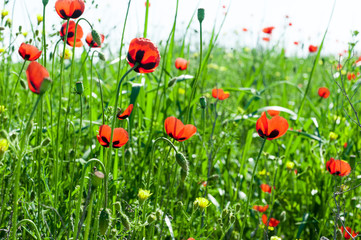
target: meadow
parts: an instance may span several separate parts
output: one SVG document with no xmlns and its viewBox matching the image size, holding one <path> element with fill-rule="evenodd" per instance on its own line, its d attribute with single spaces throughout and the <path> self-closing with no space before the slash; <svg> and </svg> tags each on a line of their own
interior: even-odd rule
<svg viewBox="0 0 361 240">
<path fill-rule="evenodd" d="M 325 37 L 315 47 L 295 42 L 300 51 L 307 52 L 307 57 L 286 56 L 283 46 L 269 42 L 275 26 L 266 26 L 259 34 L 260 43 L 255 49 L 244 46 L 229 48 L 218 46 L 226 13 L 211 33 L 203 34 L 202 23 L 208 14 L 202 8 L 196 9 L 181 39 L 176 39 L 177 13 L 168 38 L 159 43 L 147 39 L 149 0 L 145 1 L 144 32 L 129 42 L 123 41 L 128 15 L 118 17 L 124 31 L 118 34 L 119 49 L 103 49 L 102 45 L 108 41 L 106 33 L 92 27 L 92 19 L 81 18 L 82 13 L 95 5 L 91 1 L 75 0 L 42 1 L 44 12 L 38 16 L 30 14 L 33 24 L 24 44 L 16 45 L 14 39 L 26 33 L 12 27 L 11 16 L 7 10 L 11 1 L 4 1 L 0 24 L 0 239 L 182 239 L 186 240 L 217 239 L 268 239 L 273 240 L 308 239 L 357 239 L 361 221 L 360 184 L 358 167 L 361 143 L 359 139 L 360 121 L 359 73 L 361 60 L 354 50 L 356 43 L 350 43 L 343 56 L 321 55 Z M 54 34 L 46 34 L 45 8 L 54 8 L 59 16 L 58 31 Z M 198 46 L 191 45 L 186 39 L 191 35 L 199 42 Z M 83 32 L 81 25 L 90 25 L 91 33 Z M 190 29 L 191 22 L 197 22 L 198 30 Z M 130 0 L 123 6 L 129 10 L 133 5 Z M 14 55 L 20 55 L 21 61 L 14 61 Z M 106 59 L 104 51 L 112 53 Z"/>
</svg>

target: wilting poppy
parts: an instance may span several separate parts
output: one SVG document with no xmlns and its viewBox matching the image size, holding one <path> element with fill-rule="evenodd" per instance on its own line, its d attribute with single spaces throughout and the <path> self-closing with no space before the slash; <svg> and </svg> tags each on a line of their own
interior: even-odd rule
<svg viewBox="0 0 361 240">
<path fill-rule="evenodd" d="M 341 177 L 346 176 L 351 173 L 351 168 L 349 164 L 345 161 L 341 160 L 336 160 L 333 158 L 332 158 L 326 163 L 326 167 L 329 172 L 333 175 L 336 175 Z"/>
<path fill-rule="evenodd" d="M 46 68 L 41 65 L 40 63 L 36 62 L 31 62 L 28 66 L 26 72 L 28 83 L 29 89 L 33 92 L 37 94 L 41 94 L 40 93 L 41 86 L 45 78 L 49 78 L 49 74 Z"/>
<path fill-rule="evenodd" d="M 273 116 L 278 116 L 280 113 L 280 111 L 269 109 L 268 111 L 267 109 L 267 112 L 270 116 L 275 117 Z"/>
<path fill-rule="evenodd" d="M 20 46 L 18 51 L 20 55 L 24 60 L 33 61 L 37 60 L 40 56 L 42 52 L 43 51 L 39 51 L 39 49 L 32 45 L 24 43 L 23 42 Z"/>
<path fill-rule="evenodd" d="M 263 37 L 262 40 L 266 42 L 269 42 L 270 40 L 271 39 L 267 37 Z"/>
<path fill-rule="evenodd" d="M 347 75 L 347 79 L 350 80 L 355 80 L 356 78 L 356 77 L 355 73 L 348 73 Z"/>
<path fill-rule="evenodd" d="M 74 21 L 69 21 L 68 33 L 67 40 L 67 44 L 73 47 L 74 45 L 75 28 L 76 24 Z M 75 47 L 82 47 L 83 45 L 81 39 L 83 36 L 83 31 L 80 25 L 78 23 L 77 30 Z M 66 29 L 67 23 L 65 22 L 62 26 L 60 31 L 60 35 L 63 41 L 64 39 L 65 41 Z"/>
<path fill-rule="evenodd" d="M 270 218 L 269 221 L 268 226 L 271 227 L 277 227 L 277 225 L 281 222 L 273 218 Z M 268 220 L 266 215 L 264 213 L 262 216 L 262 221 L 266 226 L 267 224 Z"/>
<path fill-rule="evenodd" d="M 167 118 L 164 123 L 166 132 L 169 136 L 178 141 L 181 142 L 186 140 L 193 136 L 196 132 L 197 131 L 196 127 L 190 124 L 185 125 L 178 119 L 172 116 Z"/>
<path fill-rule="evenodd" d="M 149 73 L 154 71 L 155 69 L 159 64 L 160 60 L 160 56 L 159 52 L 157 48 L 149 39 L 143 38 L 136 38 L 131 41 L 129 48 L 127 56 L 127 60 L 130 66 L 133 67 L 138 62 L 138 66 L 133 70 L 140 73 Z"/>
<path fill-rule="evenodd" d="M 188 60 L 187 60 L 183 58 L 177 58 L 175 61 L 175 67 L 180 70 L 182 70 L 182 71 L 187 69 L 188 64 Z"/>
<path fill-rule="evenodd" d="M 253 209 L 259 212 L 264 212 L 268 209 L 269 205 L 261 206 L 256 205 L 252 207 L 254 208 Z"/>
<path fill-rule="evenodd" d="M 263 192 L 267 193 L 271 193 L 272 189 L 271 186 L 270 186 L 267 184 L 261 184 L 260 187 Z"/>
<path fill-rule="evenodd" d="M 345 230 L 343 226 L 342 225 L 340 229 L 342 233 L 343 234 L 345 239 L 349 239 L 351 238 L 351 234 L 353 238 L 357 236 L 359 232 L 354 232 L 350 227 L 346 227 L 346 228 Z"/>
<path fill-rule="evenodd" d="M 102 45 L 98 45 L 93 39 L 93 37 L 91 33 L 88 33 L 86 37 L 86 41 L 89 47 L 94 48 L 100 48 L 101 46 Z M 99 34 L 101 42 L 101 44 L 103 43 L 105 38 L 103 34 Z"/>
<path fill-rule="evenodd" d="M 318 47 L 313 45 L 309 45 L 309 51 L 310 53 L 317 52 Z"/>
<path fill-rule="evenodd" d="M 273 117 L 270 119 L 267 118 L 265 112 L 263 112 L 261 116 L 257 121 L 256 125 L 256 129 L 260 137 L 265 138 L 263 137 L 267 137 L 267 140 L 270 140 L 278 138 L 284 135 L 287 131 L 289 126 L 287 121 L 285 118 L 278 116 Z"/>
<path fill-rule="evenodd" d="M 318 95 L 323 98 L 325 98 L 325 99 L 329 97 L 330 93 L 329 89 L 325 87 L 320 87 L 318 90 Z"/>
<path fill-rule="evenodd" d="M 76 19 L 77 18 L 81 16 L 84 11 L 85 7 L 85 4 L 83 0 L 57 0 L 55 4 L 55 7 L 56 11 L 61 18 L 66 20 L 70 18 Z"/>
<path fill-rule="evenodd" d="M 220 100 L 224 100 L 228 98 L 229 98 L 230 94 L 228 93 L 226 93 L 222 90 L 224 89 L 212 89 L 212 94 L 213 98 Z"/>
<path fill-rule="evenodd" d="M 115 128 L 113 134 L 113 148 L 119 148 L 126 144 L 127 143 L 129 138 L 126 130 L 122 128 Z M 100 144 L 105 147 L 109 147 L 110 140 L 111 136 L 111 127 L 107 125 L 101 125 L 99 129 L 99 135 L 97 135 L 97 138 Z"/>
<path fill-rule="evenodd" d="M 275 27 L 267 27 L 262 30 L 262 31 L 267 34 L 272 34 L 272 32 Z"/>
<path fill-rule="evenodd" d="M 294 41 L 294 45 L 299 45 L 299 42 L 298 41 Z"/>
<path fill-rule="evenodd" d="M 123 120 L 129 117 L 133 109 L 133 104 L 131 104 L 122 112 L 120 112 L 117 114 L 117 118 L 121 120 Z"/>
</svg>

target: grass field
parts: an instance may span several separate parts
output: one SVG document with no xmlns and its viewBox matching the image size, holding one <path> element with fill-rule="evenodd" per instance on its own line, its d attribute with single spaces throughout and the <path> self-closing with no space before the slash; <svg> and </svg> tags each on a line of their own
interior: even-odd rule
<svg viewBox="0 0 361 240">
<path fill-rule="evenodd" d="M 129 43 L 124 43 L 124 31 L 119 33 L 119 50 L 101 48 L 103 33 L 96 29 L 81 39 L 81 30 L 75 31 L 77 23 L 92 26 L 93 19 L 82 19 L 81 15 L 84 9 L 95 7 L 89 1 L 75 0 L 43 1 L 45 8 L 55 8 L 59 16 L 59 35 L 45 35 L 46 16 L 29 16 L 34 20 L 33 31 L 28 33 L 28 45 L 16 45 L 13 40 L 24 32 L 12 28 L 6 0 L 2 13 L 0 39 L 0 127 L 0 239 L 272 239 L 356 239 L 361 223 L 359 188 L 360 128 L 359 66 L 352 42 L 343 57 L 321 55 L 323 40 L 313 49 L 300 43 L 299 49 L 310 54 L 306 58 L 286 57 L 284 48 L 268 46 L 261 34 L 259 47 L 253 49 L 243 46 L 231 49 L 220 47 L 222 25 L 215 27 L 212 33 L 203 36 L 202 25 L 204 14 L 203 9 L 196 9 L 190 22 L 198 22 L 197 39 L 199 46 L 191 46 L 186 40 L 192 30 L 189 26 L 181 39 L 175 39 L 177 14 L 172 20 L 175 26 L 161 44 L 146 40 L 148 25 L 148 7 L 146 7 L 143 36 L 137 36 Z M 127 16 L 120 16 L 117 20 L 127 29 Z M 13 56 L 18 54 L 25 60 L 16 63 Z M 103 55 L 104 51 L 113 53 L 106 60 Z M 54 39 L 57 44 L 47 44 Z M 124 7 L 131 7 L 131 0 Z"/>
</svg>

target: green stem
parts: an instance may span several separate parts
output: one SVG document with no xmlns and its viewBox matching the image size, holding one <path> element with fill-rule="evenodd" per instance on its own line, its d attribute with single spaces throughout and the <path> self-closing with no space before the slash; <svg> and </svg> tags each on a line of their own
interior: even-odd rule
<svg viewBox="0 0 361 240">
<path fill-rule="evenodd" d="M 84 234 L 84 240 L 88 240 L 92 217 L 92 210 L 94 198 L 95 192 L 93 191 L 91 191 L 90 201 L 89 203 L 86 221 L 85 226 L 86 226 Z"/>
<path fill-rule="evenodd" d="M 35 235 L 36 233 L 37 240 L 41 240 L 42 239 L 38 229 L 34 222 L 32 220 L 28 219 L 24 219 L 20 221 L 19 221 L 18 225 L 17 223 L 16 229 L 20 227 L 22 225 L 24 224 L 22 223 L 30 223 L 28 224 L 32 225 L 32 226 L 35 231 Z"/>
<path fill-rule="evenodd" d="M 149 11 L 149 0 L 147 0 L 146 3 L 146 8 L 145 17 L 144 30 L 143 37 L 146 38 L 147 36 L 148 19 Z"/>
<path fill-rule="evenodd" d="M 43 65 L 46 69 L 47 62 L 46 53 L 47 55 L 46 50 L 46 41 L 45 22 L 46 18 L 45 17 L 46 13 L 45 8 L 46 10 L 46 6 L 47 5 L 43 4 L 43 20 L 42 24 L 43 30 L 42 34 L 43 44 Z"/>
</svg>

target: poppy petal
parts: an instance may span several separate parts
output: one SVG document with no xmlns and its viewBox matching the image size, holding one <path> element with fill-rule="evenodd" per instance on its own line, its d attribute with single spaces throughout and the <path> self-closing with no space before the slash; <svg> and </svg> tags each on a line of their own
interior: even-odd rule
<svg viewBox="0 0 361 240">
<path fill-rule="evenodd" d="M 37 60 L 40 56 L 42 52 L 43 51 L 39 51 L 39 49 L 32 45 L 23 43 L 20 46 L 18 51 L 21 57 L 25 60 L 33 61 Z"/>
<path fill-rule="evenodd" d="M 130 66 L 134 67 L 135 63 L 138 63 L 138 66 L 133 70 L 140 73 L 149 73 L 154 71 L 155 69 L 159 64 L 160 60 L 160 56 L 159 52 L 157 48 L 149 39 L 141 38 L 134 38 L 130 43 L 127 56 L 127 60 Z"/>
<path fill-rule="evenodd" d="M 260 137 L 264 138 L 268 133 L 268 121 L 269 121 L 266 116 L 265 112 L 264 111 L 261 115 L 261 117 L 257 120 L 256 125 L 256 129 Z"/>
<path fill-rule="evenodd" d="M 125 109 L 122 113 L 117 115 L 117 118 L 121 120 L 123 120 L 129 117 L 133 109 L 133 104 L 131 104 L 126 108 L 128 109 Z"/>
<path fill-rule="evenodd" d="M 186 140 L 193 136 L 197 131 L 197 128 L 193 125 L 189 124 L 184 126 L 182 134 L 179 137 L 178 141 L 181 142 Z"/>
<path fill-rule="evenodd" d="M 28 83 L 29 89 L 33 92 L 37 94 L 40 94 L 40 91 L 41 85 L 44 79 L 49 77 L 49 74 L 45 67 L 43 67 L 40 63 L 36 62 L 31 62 L 28 66 L 26 72 Z"/>
<path fill-rule="evenodd" d="M 119 148 L 126 144 L 127 143 L 129 139 L 128 134 L 126 130 L 122 128 L 115 128 L 113 135 L 113 147 L 115 148 Z"/>
<path fill-rule="evenodd" d="M 284 135 L 287 131 L 289 127 L 289 125 L 286 119 L 282 117 L 278 116 L 275 116 L 268 121 L 268 138 L 266 139 L 270 140 L 278 138 Z"/>
<path fill-rule="evenodd" d="M 270 227 L 277 227 L 277 225 L 281 222 L 273 218 L 270 218 L 268 225 Z M 264 213 L 262 216 L 262 222 L 266 225 L 267 225 L 268 219 L 266 215 Z"/>
</svg>

